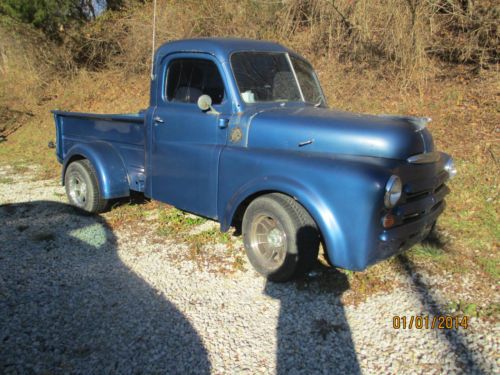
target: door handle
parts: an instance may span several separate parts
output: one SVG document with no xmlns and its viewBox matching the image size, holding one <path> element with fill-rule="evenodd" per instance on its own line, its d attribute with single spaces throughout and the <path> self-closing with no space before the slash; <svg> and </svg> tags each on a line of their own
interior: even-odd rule
<svg viewBox="0 0 500 375">
<path fill-rule="evenodd" d="M 158 116 L 155 116 L 153 119 L 154 122 L 157 123 L 164 123 L 164 120 Z"/>
</svg>

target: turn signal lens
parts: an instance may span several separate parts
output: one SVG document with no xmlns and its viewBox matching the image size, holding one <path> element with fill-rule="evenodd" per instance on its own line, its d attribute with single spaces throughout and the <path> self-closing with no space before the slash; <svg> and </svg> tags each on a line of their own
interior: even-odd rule
<svg viewBox="0 0 500 375">
<path fill-rule="evenodd" d="M 382 224 L 385 229 L 392 227 L 395 223 L 395 217 L 391 214 L 386 214 L 382 219 Z"/>
</svg>

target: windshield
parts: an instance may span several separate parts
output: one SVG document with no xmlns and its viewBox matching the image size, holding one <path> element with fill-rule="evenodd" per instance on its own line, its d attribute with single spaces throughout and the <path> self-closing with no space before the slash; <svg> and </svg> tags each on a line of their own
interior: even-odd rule
<svg viewBox="0 0 500 375">
<path fill-rule="evenodd" d="M 236 52 L 231 57 L 231 64 L 241 96 L 245 103 L 268 102 L 304 101 L 314 104 L 324 104 L 324 98 L 315 74 L 311 66 L 303 60 L 285 53 L 261 52 Z"/>
</svg>

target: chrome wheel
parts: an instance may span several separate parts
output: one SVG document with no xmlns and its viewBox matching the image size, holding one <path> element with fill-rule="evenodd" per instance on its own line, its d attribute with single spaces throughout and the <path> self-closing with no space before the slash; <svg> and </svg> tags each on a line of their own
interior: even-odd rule
<svg viewBox="0 0 500 375">
<path fill-rule="evenodd" d="M 104 212 L 107 206 L 108 200 L 103 198 L 100 189 L 96 171 L 91 162 L 86 159 L 74 161 L 67 166 L 64 178 L 64 183 L 67 196 L 71 204 L 89 213 L 97 213 Z"/>
<path fill-rule="evenodd" d="M 249 235 L 250 245 L 254 252 L 269 269 L 278 269 L 283 263 L 286 256 L 286 234 L 280 222 L 273 218 L 267 215 L 261 215 L 256 217 L 251 225 L 251 229 Z"/>
<path fill-rule="evenodd" d="M 69 181 L 68 188 L 71 199 L 77 206 L 81 207 L 85 206 L 88 198 L 87 195 L 88 190 L 87 189 L 87 185 L 82 177 L 76 174 L 71 174 Z"/>
<path fill-rule="evenodd" d="M 314 221 L 300 204 L 293 198 L 280 193 L 271 193 L 256 198 L 248 206 L 245 211 L 242 222 L 242 231 L 245 250 L 249 260 L 255 270 L 272 282 L 283 282 L 305 273 L 313 266 L 318 254 L 320 236 L 316 228 Z"/>
</svg>

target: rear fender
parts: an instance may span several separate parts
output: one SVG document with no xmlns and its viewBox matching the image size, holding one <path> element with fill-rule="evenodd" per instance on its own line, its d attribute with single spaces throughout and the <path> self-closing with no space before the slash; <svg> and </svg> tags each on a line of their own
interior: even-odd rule
<svg viewBox="0 0 500 375">
<path fill-rule="evenodd" d="M 124 197 L 130 195 L 130 190 L 128 176 L 123 161 L 118 153 L 109 143 L 103 142 L 96 142 L 85 144 L 77 144 L 70 149 L 66 155 L 63 166 L 62 183 L 64 184 L 65 175 L 67 167 L 72 161 L 84 158 L 89 160 L 93 166 L 96 172 L 101 193 L 104 199 Z"/>
</svg>

